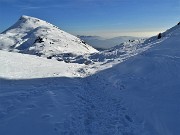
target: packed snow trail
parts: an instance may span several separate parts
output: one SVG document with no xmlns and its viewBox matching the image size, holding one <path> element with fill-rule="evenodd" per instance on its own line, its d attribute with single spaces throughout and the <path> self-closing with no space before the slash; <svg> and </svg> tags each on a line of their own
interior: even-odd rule
<svg viewBox="0 0 180 135">
<path fill-rule="evenodd" d="M 135 120 L 131 117 L 132 113 L 127 111 L 129 110 L 123 105 L 121 94 L 120 96 L 121 90 L 118 89 L 120 95 L 114 95 L 113 92 L 118 90 L 114 87 L 114 91 L 109 91 L 109 88 L 113 90 L 112 86 L 108 84 L 105 80 L 100 80 L 103 78 L 98 78 L 98 76 L 92 76 L 87 78 L 74 78 L 72 79 L 63 77 L 57 78 L 51 78 L 19 80 L 9 80 L 1 79 L 1 94 L 0 99 L 1 105 L 0 120 L 1 118 L 0 127 L 0 134 L 9 135 L 18 134 L 35 135 L 41 134 L 48 135 L 63 134 L 87 135 L 92 134 L 96 135 L 113 134 L 135 134 L 139 123 L 134 124 Z M 10 85 L 12 87 L 7 87 Z"/>
<path fill-rule="evenodd" d="M 136 120 L 131 118 L 132 113 L 128 111 L 128 110 L 123 104 L 122 98 L 121 91 L 123 88 L 120 90 L 116 88 L 109 85 L 107 81 L 99 76 L 94 75 L 96 76 L 92 76 L 82 79 L 80 79 L 81 86 L 83 86 L 83 89 L 78 89 L 81 91 L 75 91 L 76 102 L 74 104 L 74 109 L 71 115 L 71 117 L 68 117 L 65 121 L 65 123 L 60 123 L 56 128 L 58 133 L 60 134 L 91 135 L 110 135 L 108 134 L 117 135 L 123 135 L 128 134 L 126 135 L 135 134 L 140 134 L 142 129 L 141 124 L 140 122 L 136 122 Z M 63 127 L 68 124 L 69 124 L 70 127 L 68 129 Z M 115 95 L 114 92 L 117 94 L 118 91 L 119 95 Z"/>
</svg>

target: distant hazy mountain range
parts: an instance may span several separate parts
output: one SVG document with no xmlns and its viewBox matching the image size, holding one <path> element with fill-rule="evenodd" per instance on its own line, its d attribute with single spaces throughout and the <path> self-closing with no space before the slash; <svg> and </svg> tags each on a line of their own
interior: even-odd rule
<svg viewBox="0 0 180 135">
<path fill-rule="evenodd" d="M 88 44 L 94 47 L 94 48 L 101 49 L 108 49 L 115 46 L 127 41 L 132 40 L 139 39 L 139 37 L 125 36 L 121 36 L 107 39 L 99 36 L 89 36 L 80 35 L 76 36 L 83 40 Z"/>
</svg>

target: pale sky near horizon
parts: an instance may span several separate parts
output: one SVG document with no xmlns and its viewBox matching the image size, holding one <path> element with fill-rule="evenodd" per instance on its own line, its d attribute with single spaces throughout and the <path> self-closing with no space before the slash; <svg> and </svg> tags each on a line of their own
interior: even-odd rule
<svg viewBox="0 0 180 135">
<path fill-rule="evenodd" d="M 169 28 L 177 24 L 180 20 L 180 0 L 165 0 L 161 1 L 155 0 L 0 0 L 0 30 L 1 32 L 6 29 L 18 20 L 21 15 L 26 15 L 36 17 L 47 21 L 60 27 L 61 29 L 66 31 L 75 35 L 94 35 L 101 36 L 109 38 L 119 36 L 130 36 L 145 37 L 155 35 L 160 32 L 164 31 Z"/>
</svg>

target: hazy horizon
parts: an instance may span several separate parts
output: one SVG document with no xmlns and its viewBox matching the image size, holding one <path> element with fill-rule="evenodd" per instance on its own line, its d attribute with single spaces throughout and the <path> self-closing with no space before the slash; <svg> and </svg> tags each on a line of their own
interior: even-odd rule
<svg viewBox="0 0 180 135">
<path fill-rule="evenodd" d="M 54 0 L 53 2 L 50 0 L 12 0 L 0 0 L 0 33 L 16 22 L 18 18 L 22 15 L 26 15 L 36 17 L 49 22 L 74 35 L 93 35 L 108 38 L 123 36 L 148 37 L 155 35 L 166 30 L 175 25 L 179 21 L 178 14 L 177 14 L 180 10 L 180 0 L 166 0 L 162 1 L 150 0 L 146 1 L 142 0 L 73 0 L 75 1 L 67 0 Z"/>
</svg>

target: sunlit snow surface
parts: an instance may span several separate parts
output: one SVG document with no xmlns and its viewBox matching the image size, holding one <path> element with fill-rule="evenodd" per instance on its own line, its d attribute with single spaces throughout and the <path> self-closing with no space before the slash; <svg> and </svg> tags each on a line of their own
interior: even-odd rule
<svg viewBox="0 0 180 135">
<path fill-rule="evenodd" d="M 78 38 L 70 34 L 47 22 L 39 19 L 37 18 L 26 16 L 22 16 L 16 23 L 1 34 L 0 35 L 0 49 L 3 50 L 14 51 L 31 54 L 36 54 L 34 55 L 49 57 L 47 56 L 58 55 L 66 54 L 73 55 L 77 55 L 91 53 L 96 52 L 98 51 L 88 45 Z"/>
<path fill-rule="evenodd" d="M 84 59 L 92 62 L 88 64 L 86 63 L 78 64 L 77 62 L 73 63 L 67 63 L 53 59 L 49 60 L 41 57 L 18 53 L 14 52 L 0 51 L 0 134 L 5 135 L 178 135 L 180 131 L 179 127 L 180 123 L 180 82 L 179 84 L 180 76 L 180 26 L 176 26 L 164 33 L 162 38 L 157 41 L 157 37 L 153 37 L 144 41 L 137 41 L 133 43 L 125 43 L 110 50 L 92 54 L 85 55 L 77 57 L 76 61 Z"/>
</svg>

